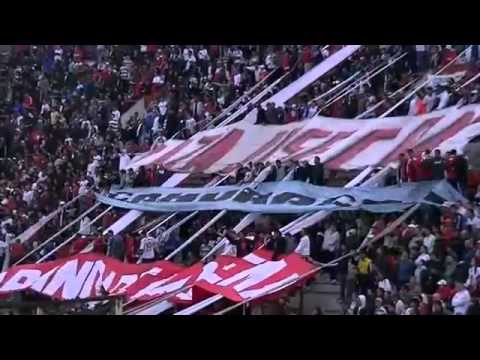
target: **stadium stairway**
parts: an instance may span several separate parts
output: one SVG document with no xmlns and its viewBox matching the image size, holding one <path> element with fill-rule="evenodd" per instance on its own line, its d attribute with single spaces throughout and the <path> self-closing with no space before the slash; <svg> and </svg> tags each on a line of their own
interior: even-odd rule
<svg viewBox="0 0 480 360">
<path fill-rule="evenodd" d="M 313 283 L 303 289 L 303 308 L 302 315 L 308 315 L 312 314 L 316 307 L 320 307 L 322 311 L 323 315 L 343 315 L 343 309 L 342 305 L 339 301 L 340 295 L 340 286 L 338 283 L 334 284 L 331 283 L 328 274 L 321 272 L 316 277 Z M 294 297 L 290 298 L 287 306 L 299 310 L 301 305 L 301 297 L 299 292 Z"/>
</svg>

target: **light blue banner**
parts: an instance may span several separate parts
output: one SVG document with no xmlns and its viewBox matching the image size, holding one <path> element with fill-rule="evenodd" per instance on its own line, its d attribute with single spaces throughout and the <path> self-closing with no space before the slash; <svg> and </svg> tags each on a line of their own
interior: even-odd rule
<svg viewBox="0 0 480 360">
<path fill-rule="evenodd" d="M 467 200 L 445 181 L 439 181 L 411 183 L 386 187 L 366 187 L 344 188 L 317 186 L 297 181 L 263 183 L 254 188 L 247 185 L 239 186 L 221 186 L 205 188 L 166 188 L 162 187 L 146 188 L 134 188 L 124 189 L 112 188 L 108 194 L 98 194 L 97 199 L 101 202 L 115 207 L 152 212 L 189 212 L 199 210 L 222 210 L 265 213 L 302 213 L 323 210 L 333 211 L 358 210 L 383 213 L 403 211 L 407 208 L 418 203 L 440 205 L 446 202 L 463 202 Z"/>
</svg>

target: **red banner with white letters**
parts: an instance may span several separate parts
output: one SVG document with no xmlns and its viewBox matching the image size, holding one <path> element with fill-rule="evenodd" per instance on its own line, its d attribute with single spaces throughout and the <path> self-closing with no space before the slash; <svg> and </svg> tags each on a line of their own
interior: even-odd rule
<svg viewBox="0 0 480 360">
<path fill-rule="evenodd" d="M 278 289 L 292 285 L 314 267 L 296 254 L 289 255 L 272 262 L 270 252 L 261 250 L 242 258 L 222 256 L 204 265 L 199 263 L 187 268 L 165 261 L 160 261 L 149 264 L 127 264 L 108 257 L 91 253 L 78 255 L 64 259 L 38 264 L 16 266 L 0 274 L 0 294 L 7 294 L 19 291 L 32 291 L 59 300 L 84 299 L 107 295 L 124 295 L 128 301 L 140 302 L 165 296 L 177 292 L 172 302 L 191 304 L 201 300 L 195 295 L 198 289 L 208 293 L 220 294 L 233 301 L 238 302 L 263 294 L 273 294 Z M 190 288 L 184 292 L 177 293 L 186 287 Z"/>
</svg>

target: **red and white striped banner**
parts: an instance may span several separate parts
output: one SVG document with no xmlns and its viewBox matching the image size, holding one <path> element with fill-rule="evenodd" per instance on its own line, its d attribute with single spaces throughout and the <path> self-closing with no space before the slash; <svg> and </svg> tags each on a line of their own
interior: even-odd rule
<svg viewBox="0 0 480 360">
<path fill-rule="evenodd" d="M 480 134 L 480 105 L 469 105 L 461 108 L 452 107 L 420 116 L 408 116 L 365 119 L 361 120 L 318 117 L 291 124 L 275 126 L 254 125 L 245 120 L 236 124 L 202 132 L 185 141 L 178 140 L 170 141 L 149 153 L 142 154 L 132 160 L 128 166 L 133 168 L 161 163 L 172 171 L 188 173 L 201 172 L 211 173 L 218 172 L 226 173 L 235 169 L 238 163 L 244 164 L 250 161 L 272 161 L 278 159 L 309 160 L 318 155 L 329 169 L 356 170 L 369 166 L 384 165 L 397 158 L 400 153 L 412 148 L 416 151 L 439 148 L 444 151 L 454 148 L 461 152 L 466 144 L 474 137 Z"/>
</svg>

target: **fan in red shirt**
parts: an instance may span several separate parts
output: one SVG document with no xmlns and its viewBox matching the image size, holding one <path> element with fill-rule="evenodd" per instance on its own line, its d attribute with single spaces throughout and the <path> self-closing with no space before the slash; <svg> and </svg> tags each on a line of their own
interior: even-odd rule
<svg viewBox="0 0 480 360">
<path fill-rule="evenodd" d="M 446 65 L 454 59 L 457 55 L 456 51 L 453 49 L 452 45 L 446 45 L 446 47 L 442 50 L 441 57 L 441 66 Z"/>
<path fill-rule="evenodd" d="M 26 249 L 24 245 L 21 242 L 19 238 L 16 242 L 10 245 L 10 263 L 14 263 L 24 257 L 26 253 Z"/>
<path fill-rule="evenodd" d="M 420 170 L 419 172 L 420 164 L 420 159 L 414 156 L 414 153 L 412 149 L 408 149 L 408 158 L 406 168 L 408 182 L 415 182 L 420 180 Z"/>
<path fill-rule="evenodd" d="M 291 58 L 289 51 L 287 49 L 282 56 L 282 67 L 285 72 L 287 72 L 290 70 L 290 66 Z"/>
<path fill-rule="evenodd" d="M 107 246 L 105 238 L 103 235 L 99 235 L 101 236 L 96 237 L 94 241 L 93 242 L 93 250 L 91 250 L 95 253 L 102 254 L 106 254 Z"/>
<path fill-rule="evenodd" d="M 79 253 L 89 244 L 92 239 L 91 237 L 88 237 L 84 235 L 74 240 L 70 249 L 70 255 L 74 255 Z"/>
<path fill-rule="evenodd" d="M 421 172 L 421 179 L 424 181 L 431 181 L 433 177 L 433 159 L 431 155 L 431 151 L 432 150 L 429 149 L 425 150 L 424 154 L 421 160 L 421 164 L 420 168 Z"/>
<path fill-rule="evenodd" d="M 438 293 L 440 297 L 441 300 L 445 302 L 449 302 L 453 296 L 454 294 L 454 290 L 449 286 L 448 285 L 447 281 L 442 279 L 436 283 L 440 286 L 437 289 L 436 293 Z"/>
<path fill-rule="evenodd" d="M 115 219 L 115 214 L 111 212 L 108 212 L 103 216 L 102 221 L 102 225 L 103 229 L 107 229 L 108 227 L 114 223 Z"/>
<path fill-rule="evenodd" d="M 416 106 L 415 113 L 417 115 L 421 115 L 427 113 L 427 105 L 425 99 L 424 94 L 421 90 L 418 94 L 418 97 L 415 106 Z"/>
</svg>

